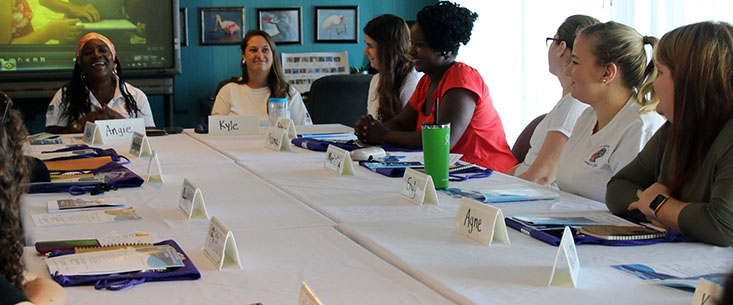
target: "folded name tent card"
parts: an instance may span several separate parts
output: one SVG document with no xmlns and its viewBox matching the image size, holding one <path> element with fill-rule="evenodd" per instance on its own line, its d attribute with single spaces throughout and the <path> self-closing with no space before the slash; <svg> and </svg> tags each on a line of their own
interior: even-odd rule
<svg viewBox="0 0 733 305">
<path fill-rule="evenodd" d="M 572 233 L 570 227 L 565 227 L 561 241 L 557 251 L 550 278 L 548 285 L 550 287 L 562 287 L 573 288 L 577 287 L 577 283 L 580 270 L 579 260 Z"/>
<path fill-rule="evenodd" d="M 276 127 L 287 131 L 287 135 L 289 139 L 292 139 L 298 136 L 293 121 L 289 118 L 283 117 L 279 117 L 276 124 Z"/>
<path fill-rule="evenodd" d="M 328 171 L 333 173 L 339 176 L 346 175 L 354 175 L 354 171 L 353 166 L 349 152 L 345 150 L 333 145 L 329 145 L 326 152 L 326 156 L 324 162 L 324 168 Z"/>
<path fill-rule="evenodd" d="M 269 127 L 266 134 L 265 141 L 265 147 L 277 151 L 291 151 L 290 142 L 288 136 L 288 130 L 280 128 Z"/>
<path fill-rule="evenodd" d="M 159 158 L 156 152 L 157 151 L 153 151 L 150 159 L 147 171 L 147 177 L 146 182 L 151 183 L 163 183 L 162 169 L 161 167 Z"/>
<path fill-rule="evenodd" d="M 101 136 L 101 132 L 100 132 L 98 127 L 95 123 L 87 121 L 83 133 L 83 141 L 90 145 L 105 144 Z"/>
<path fill-rule="evenodd" d="M 704 278 L 700 278 L 698 281 L 697 287 L 695 290 L 693 298 L 692 305 L 703 305 L 722 304 L 721 299 L 723 295 L 724 288 L 721 286 Z"/>
<path fill-rule="evenodd" d="M 47 209 L 49 213 L 63 212 L 85 210 L 92 210 L 127 207 L 126 202 L 124 198 L 120 197 L 109 198 L 105 197 L 86 197 L 84 198 L 73 198 L 53 200 L 47 201 Z"/>
<path fill-rule="evenodd" d="M 454 227 L 454 231 L 477 241 L 485 245 L 489 245 L 493 242 L 510 245 L 508 234 L 504 220 L 503 213 L 500 209 L 477 201 L 472 199 L 462 198 L 460 202 Z"/>
<path fill-rule="evenodd" d="M 231 136 L 240 135 L 255 135 L 259 134 L 259 118 L 255 116 L 209 116 L 209 135 L 216 135 Z"/>
<path fill-rule="evenodd" d="M 321 301 L 320 301 L 310 288 L 305 282 L 301 282 L 301 289 L 299 294 L 298 305 L 322 305 Z"/>
<path fill-rule="evenodd" d="M 152 156 L 152 150 L 147 137 L 145 134 L 134 132 L 132 137 L 131 146 L 129 152 L 132 155 L 138 158 L 147 158 Z"/>
<path fill-rule="evenodd" d="M 209 218 L 201 190 L 192 183 L 189 179 L 185 178 L 183 184 L 181 196 L 179 200 L 179 207 L 189 220 L 192 218 L 200 218 L 207 219 Z"/>
<path fill-rule="evenodd" d="M 418 205 L 429 204 L 439 205 L 439 203 L 436 190 L 431 176 L 410 168 L 406 168 L 402 181 L 402 186 L 401 195 L 412 202 Z"/>
<path fill-rule="evenodd" d="M 132 118 L 130 119 L 97 120 L 93 123 L 97 126 L 97 135 L 101 137 L 102 141 L 106 143 L 110 141 L 119 140 L 124 140 L 132 138 L 133 134 L 137 132 L 145 135 L 145 122 L 143 118 Z"/>
<path fill-rule="evenodd" d="M 223 268 L 231 268 L 242 269 L 242 267 L 235 240 L 232 232 L 227 229 L 215 216 L 211 217 L 209 229 L 207 233 L 204 249 L 205 254 L 214 264 L 220 270 Z"/>
</svg>

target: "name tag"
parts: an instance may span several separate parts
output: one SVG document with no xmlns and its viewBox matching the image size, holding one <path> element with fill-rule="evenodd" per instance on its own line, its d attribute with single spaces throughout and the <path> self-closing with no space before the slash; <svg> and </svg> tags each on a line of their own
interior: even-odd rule
<svg viewBox="0 0 733 305">
<path fill-rule="evenodd" d="M 503 214 L 501 210 L 497 208 L 477 201 L 472 199 L 462 198 L 459 207 L 454 228 L 454 231 L 477 241 L 485 245 L 489 245 L 493 242 L 510 245 L 510 243 Z"/>
<path fill-rule="evenodd" d="M 723 294 L 724 288 L 704 278 L 700 278 L 698 282 L 694 293 L 692 305 L 707 305 L 722 304 L 720 299 L 721 299 Z"/>
<path fill-rule="evenodd" d="M 297 135 L 294 123 L 293 122 L 290 118 L 282 117 L 280 117 L 277 122 L 276 127 L 281 129 L 285 129 L 287 131 L 287 135 L 289 139 L 294 139 Z"/>
<path fill-rule="evenodd" d="M 327 149 L 326 156 L 324 162 L 324 168 L 328 171 L 333 173 L 339 176 L 346 175 L 354 175 L 353 166 L 349 152 L 345 150 L 333 145 L 329 145 Z"/>
<path fill-rule="evenodd" d="M 157 152 L 153 151 L 150 159 L 147 171 L 147 177 L 146 182 L 151 183 L 163 183 L 162 170 Z"/>
<path fill-rule="evenodd" d="M 219 270 L 223 268 L 242 269 L 242 267 L 233 233 L 229 231 L 215 216 L 211 218 L 209 229 L 206 237 L 204 253 L 210 259 Z"/>
<path fill-rule="evenodd" d="M 209 134 L 214 135 L 255 135 L 259 134 L 259 118 L 255 116 L 209 116 Z"/>
<path fill-rule="evenodd" d="M 152 151 L 150 146 L 149 141 L 146 135 L 134 131 L 132 138 L 131 146 L 129 152 L 130 154 L 139 158 L 147 158 L 152 155 Z"/>
<path fill-rule="evenodd" d="M 179 207 L 184 214 L 188 219 L 195 218 L 201 218 L 208 219 L 209 217 L 205 205 L 201 190 L 197 187 L 189 180 L 186 177 L 183 182 L 182 191 L 179 201 Z"/>
<path fill-rule="evenodd" d="M 577 282 L 580 269 L 579 259 L 576 250 L 572 233 L 570 227 L 565 227 L 553 266 L 548 286 L 573 288 L 577 287 Z"/>
<path fill-rule="evenodd" d="M 418 205 L 429 204 L 439 205 L 436 191 L 431 176 L 413 169 L 411 168 L 406 168 L 402 181 L 402 186 L 401 195 L 405 198 Z"/>
<path fill-rule="evenodd" d="M 284 129 L 279 128 L 275 128 L 269 127 L 265 138 L 265 147 L 277 151 L 285 150 L 286 151 L 291 151 L 290 141 L 287 135 L 288 131 Z"/>
<path fill-rule="evenodd" d="M 104 142 L 100 134 L 98 126 L 94 123 L 87 121 L 84 128 L 83 137 L 84 142 L 91 145 L 104 144 Z"/>
<path fill-rule="evenodd" d="M 143 118 L 136 118 L 132 119 L 123 119 L 101 120 L 94 121 L 98 128 L 98 133 L 100 133 L 103 141 L 106 142 L 110 140 L 120 140 L 133 138 L 134 131 L 145 135 L 145 122 Z"/>
<path fill-rule="evenodd" d="M 308 286 L 305 282 L 302 282 L 297 305 L 323 305 L 313 292 Z"/>
</svg>

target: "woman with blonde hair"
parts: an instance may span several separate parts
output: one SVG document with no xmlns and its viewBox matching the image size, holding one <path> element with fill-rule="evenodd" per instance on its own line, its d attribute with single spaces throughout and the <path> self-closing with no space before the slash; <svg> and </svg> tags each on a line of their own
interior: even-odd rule
<svg viewBox="0 0 733 305">
<path fill-rule="evenodd" d="M 250 30 L 245 36 L 241 43 L 242 59 L 241 63 L 242 75 L 239 79 L 224 86 L 218 91 L 211 113 L 213 115 L 219 115 L 258 116 L 263 123 L 268 120 L 267 100 L 271 97 L 276 98 L 288 98 L 287 107 L 291 118 L 296 125 L 308 125 L 312 124 L 306 108 L 299 92 L 285 80 L 279 56 L 274 42 L 266 32 L 259 30 Z"/>
<path fill-rule="evenodd" d="M 655 51 L 655 60 L 660 73 L 654 83 L 654 88 L 660 100 L 657 110 L 669 120 L 654 136 L 634 160 L 611 179 L 607 187 L 606 204 L 610 210 L 616 212 L 627 212 L 638 219 L 650 221 L 656 225 L 674 230 L 708 243 L 723 246 L 733 246 L 733 119 L 733 32 L 731 24 L 721 22 L 703 22 L 680 27 L 664 35 Z"/>
<path fill-rule="evenodd" d="M 653 47 L 657 42 L 657 38 L 641 35 L 631 27 L 614 22 L 596 24 L 585 28 L 575 39 L 571 57 L 571 62 L 566 71 L 571 78 L 570 91 L 573 97 L 590 106 L 579 118 L 558 162 L 557 184 L 560 189 L 602 202 L 605 198 L 606 190 L 605 186 L 610 178 L 633 159 L 665 120 L 654 111 L 657 99 L 651 88 L 657 70 L 651 61 L 647 66 L 647 57 L 644 46 L 648 44 Z"/>
</svg>

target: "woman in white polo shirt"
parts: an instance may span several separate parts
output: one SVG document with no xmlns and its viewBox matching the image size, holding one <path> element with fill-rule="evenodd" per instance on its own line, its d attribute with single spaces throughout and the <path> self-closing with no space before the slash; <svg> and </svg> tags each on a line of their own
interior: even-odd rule
<svg viewBox="0 0 733 305">
<path fill-rule="evenodd" d="M 610 178 L 632 160 L 656 131 L 664 122 L 663 118 L 654 111 L 657 101 L 656 95 L 651 93 L 651 100 L 647 98 L 656 74 L 656 68 L 651 61 L 647 66 L 647 58 L 644 46 L 648 44 L 654 47 L 657 41 L 654 37 L 642 36 L 632 28 L 615 22 L 594 24 L 586 28 L 575 39 L 571 62 L 566 71 L 571 78 L 570 90 L 573 97 L 591 106 L 580 116 L 562 153 L 558 165 L 557 184 L 560 189 L 602 202 L 605 200 L 606 185 Z"/>
<path fill-rule="evenodd" d="M 588 105 L 581 102 L 571 96 L 570 91 L 570 77 L 564 73 L 569 63 L 574 42 L 578 30 L 599 22 L 598 20 L 592 17 L 583 15 L 574 15 L 565 19 L 558 29 L 553 38 L 547 38 L 549 71 L 557 77 L 562 87 L 562 97 L 536 127 L 530 139 L 530 147 L 522 163 L 518 164 L 508 172 L 523 179 L 544 185 L 548 185 L 555 181 L 558 161 L 578 118 Z"/>
<path fill-rule="evenodd" d="M 92 122 L 96 120 L 134 118 L 144 118 L 146 127 L 155 127 L 152 111 L 145 94 L 140 90 L 125 82 L 120 76 L 120 64 L 116 56 L 115 47 L 107 37 L 96 33 L 89 33 L 81 38 L 76 49 L 76 62 L 71 81 L 58 91 L 47 108 L 46 119 L 46 131 L 52 133 L 78 133 L 82 131 L 86 122 Z"/>
</svg>

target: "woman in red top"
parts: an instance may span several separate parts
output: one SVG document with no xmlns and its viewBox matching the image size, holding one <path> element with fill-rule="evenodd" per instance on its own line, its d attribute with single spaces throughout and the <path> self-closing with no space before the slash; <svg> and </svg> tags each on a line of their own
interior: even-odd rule
<svg viewBox="0 0 733 305">
<path fill-rule="evenodd" d="M 382 124 L 370 116 L 362 116 L 355 126 L 355 133 L 362 142 L 373 144 L 389 143 L 401 147 L 416 149 L 422 148 L 421 123 L 435 121 L 435 99 L 439 100 L 439 118 L 441 123 L 450 122 L 451 126 L 450 136 L 451 152 L 463 154 L 462 160 L 499 171 L 505 172 L 517 163 L 507 143 L 501 121 L 492 103 L 488 89 L 478 71 L 467 65 L 455 60 L 460 43 L 465 45 L 470 39 L 473 23 L 478 15 L 467 9 L 450 2 L 440 2 L 435 5 L 425 7 L 417 14 L 417 23 L 411 28 L 411 46 L 409 52 L 417 70 L 425 73 L 406 107 L 394 119 Z"/>
</svg>

